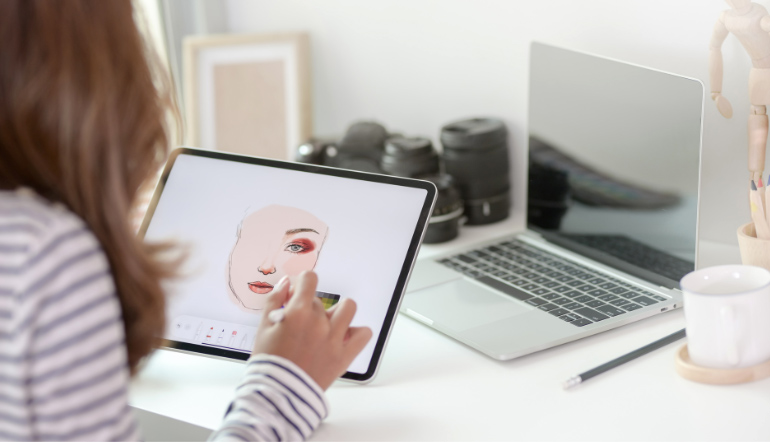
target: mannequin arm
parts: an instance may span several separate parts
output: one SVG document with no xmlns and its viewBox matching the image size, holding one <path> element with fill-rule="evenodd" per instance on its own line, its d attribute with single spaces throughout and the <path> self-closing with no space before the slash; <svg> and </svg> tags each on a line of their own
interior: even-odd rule
<svg viewBox="0 0 770 442">
<path fill-rule="evenodd" d="M 714 27 L 710 43 L 709 66 L 709 76 L 712 93 L 713 92 L 721 93 L 722 89 L 723 61 L 721 50 L 722 45 L 728 35 L 728 31 L 723 21 L 723 16 L 720 16 Z"/>
<path fill-rule="evenodd" d="M 710 44 L 709 61 L 709 78 L 711 90 L 711 97 L 715 101 L 720 112 L 724 117 L 729 118 L 732 116 L 732 108 L 728 100 L 721 95 L 723 78 L 723 59 L 721 51 L 721 47 L 726 38 L 729 33 L 724 23 L 724 16 L 722 15 L 716 23 L 714 27 Z"/>
</svg>

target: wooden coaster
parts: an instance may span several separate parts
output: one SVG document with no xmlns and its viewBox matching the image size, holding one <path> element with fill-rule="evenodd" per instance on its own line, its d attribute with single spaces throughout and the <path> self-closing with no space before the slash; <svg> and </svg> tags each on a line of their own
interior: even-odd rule
<svg viewBox="0 0 770 442">
<path fill-rule="evenodd" d="M 676 352 L 675 363 L 677 373 L 686 379 L 697 382 L 709 384 L 720 384 L 722 385 L 744 383 L 759 380 L 770 376 L 770 360 L 754 366 L 734 369 L 718 369 L 699 366 L 693 363 L 690 358 L 686 343 Z"/>
</svg>

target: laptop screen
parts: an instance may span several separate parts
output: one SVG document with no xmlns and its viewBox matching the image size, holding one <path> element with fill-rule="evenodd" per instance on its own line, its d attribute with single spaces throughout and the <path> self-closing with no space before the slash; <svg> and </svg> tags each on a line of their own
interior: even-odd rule
<svg viewBox="0 0 770 442">
<path fill-rule="evenodd" d="M 534 42 L 531 48 L 529 114 L 528 227 L 540 233 L 550 241 L 624 271 L 669 287 L 677 287 L 680 278 L 695 268 L 703 91 L 700 81 Z"/>
</svg>

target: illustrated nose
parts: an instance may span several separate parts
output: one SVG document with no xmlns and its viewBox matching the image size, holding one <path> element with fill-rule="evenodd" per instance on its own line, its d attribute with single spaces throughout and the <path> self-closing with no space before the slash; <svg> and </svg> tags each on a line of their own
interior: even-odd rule
<svg viewBox="0 0 770 442">
<path fill-rule="evenodd" d="M 265 263 L 264 261 L 259 267 L 258 265 L 258 271 L 264 275 L 267 275 L 272 274 L 276 272 L 276 269 L 272 262 L 271 263 L 268 259 Z"/>
</svg>

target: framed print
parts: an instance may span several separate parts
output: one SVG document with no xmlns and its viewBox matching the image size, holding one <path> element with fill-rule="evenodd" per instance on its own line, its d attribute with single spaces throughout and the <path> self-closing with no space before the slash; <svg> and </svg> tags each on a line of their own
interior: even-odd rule
<svg viewBox="0 0 770 442">
<path fill-rule="evenodd" d="M 307 34 L 268 34 L 193 36 L 185 38 L 183 59 L 184 91 L 187 131 L 187 145 L 208 149 L 276 159 L 292 159 L 294 149 L 311 136 L 312 128 L 310 86 L 309 47 Z"/>
</svg>

